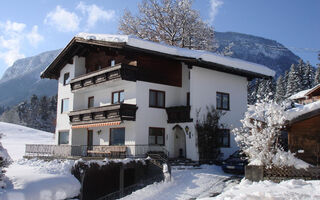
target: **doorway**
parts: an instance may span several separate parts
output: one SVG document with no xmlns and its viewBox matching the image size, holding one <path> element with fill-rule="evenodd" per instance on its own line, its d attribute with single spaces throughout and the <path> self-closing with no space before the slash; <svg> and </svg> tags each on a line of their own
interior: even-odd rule
<svg viewBox="0 0 320 200">
<path fill-rule="evenodd" d="M 87 130 L 87 146 L 88 150 L 92 150 L 93 146 L 92 148 L 93 144 L 93 130 Z"/>
<path fill-rule="evenodd" d="M 174 157 L 177 158 L 186 158 L 186 137 L 184 131 L 181 126 L 177 125 L 173 128 L 174 146 Z"/>
</svg>

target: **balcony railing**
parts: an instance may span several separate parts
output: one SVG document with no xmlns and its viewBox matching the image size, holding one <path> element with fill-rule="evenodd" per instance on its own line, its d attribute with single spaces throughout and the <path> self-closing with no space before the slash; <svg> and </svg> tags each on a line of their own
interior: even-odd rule
<svg viewBox="0 0 320 200">
<path fill-rule="evenodd" d="M 79 76 L 75 78 L 70 81 L 71 91 L 75 91 L 79 89 L 87 87 L 101 83 L 117 79 L 127 80 L 132 81 L 136 81 L 137 79 L 137 73 L 138 68 L 135 66 L 123 64 L 117 64 L 117 65 L 110 67 L 105 68 L 97 71 L 92 72 Z"/>
<path fill-rule="evenodd" d="M 169 154 L 164 146 L 154 145 L 128 145 L 120 146 L 98 145 L 89 146 L 85 145 L 56 145 L 34 144 L 26 144 L 25 155 L 27 156 L 56 157 L 60 158 L 77 157 L 99 157 L 122 158 L 142 158 L 148 156 L 149 153 L 161 153 L 168 158 Z"/>
<path fill-rule="evenodd" d="M 127 120 L 131 121 L 135 121 L 136 115 L 137 106 L 132 104 L 114 104 L 116 105 L 112 105 L 97 107 L 95 107 L 87 109 L 75 111 L 71 111 L 69 114 L 69 117 L 71 125 L 78 125 L 96 123 L 111 122 Z"/>
<path fill-rule="evenodd" d="M 194 121 L 190 118 L 190 113 L 191 107 L 189 106 L 178 106 L 174 107 L 167 107 L 166 110 L 168 117 L 167 123 L 177 123 L 190 122 Z"/>
</svg>

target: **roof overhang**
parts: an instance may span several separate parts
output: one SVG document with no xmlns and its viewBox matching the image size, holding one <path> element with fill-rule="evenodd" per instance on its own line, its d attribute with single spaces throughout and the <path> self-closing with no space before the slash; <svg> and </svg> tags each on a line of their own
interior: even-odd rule
<svg viewBox="0 0 320 200">
<path fill-rule="evenodd" d="M 99 48 L 103 49 L 104 48 L 120 49 L 124 51 L 133 52 L 139 53 L 139 52 L 161 56 L 171 59 L 177 60 L 183 62 L 189 66 L 197 66 L 209 69 L 214 70 L 246 77 L 250 80 L 254 78 L 263 78 L 268 79 L 272 77 L 264 74 L 237 68 L 232 67 L 213 62 L 206 61 L 199 59 L 181 56 L 145 49 L 128 45 L 126 42 L 112 42 L 90 39 L 86 39 L 79 37 L 74 37 L 61 52 L 54 60 L 41 74 L 41 78 L 59 79 L 60 70 L 67 64 L 71 63 L 71 59 L 76 55 L 81 55 L 91 47 Z"/>
</svg>

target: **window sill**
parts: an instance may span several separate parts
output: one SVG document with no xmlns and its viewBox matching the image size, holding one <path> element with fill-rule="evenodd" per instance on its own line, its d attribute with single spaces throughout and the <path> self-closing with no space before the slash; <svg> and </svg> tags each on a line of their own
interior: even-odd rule
<svg viewBox="0 0 320 200">
<path fill-rule="evenodd" d="M 230 109 L 218 108 L 215 109 L 217 110 L 230 111 Z"/>
<path fill-rule="evenodd" d="M 150 106 L 149 104 L 149 108 L 154 108 L 161 109 L 165 109 L 165 107 Z"/>
</svg>

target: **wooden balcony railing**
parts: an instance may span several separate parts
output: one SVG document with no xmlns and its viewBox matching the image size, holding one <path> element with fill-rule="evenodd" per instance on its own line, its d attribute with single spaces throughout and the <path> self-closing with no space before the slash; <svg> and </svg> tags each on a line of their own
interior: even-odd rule
<svg viewBox="0 0 320 200">
<path fill-rule="evenodd" d="M 135 66 L 123 64 L 117 64 L 117 65 L 110 67 L 105 68 L 97 71 L 92 72 L 79 76 L 75 78 L 70 81 L 71 91 L 75 91 L 79 89 L 87 87 L 101 83 L 117 79 L 127 80 L 132 81 L 136 81 L 137 79 L 137 73 L 138 68 Z"/>
<path fill-rule="evenodd" d="M 116 105 L 112 105 L 97 107 L 95 107 L 87 109 L 75 111 L 71 111 L 69 114 L 69 117 L 71 125 L 80 125 L 84 124 L 97 123 L 110 122 L 127 120 L 131 121 L 135 121 L 136 115 L 137 106 L 132 104 L 114 104 Z"/>
<path fill-rule="evenodd" d="M 194 121 L 190 118 L 190 113 L 191 107 L 189 106 L 178 106 L 174 107 L 167 107 L 166 110 L 168 117 L 167 123 L 177 123 L 190 122 Z"/>
</svg>

